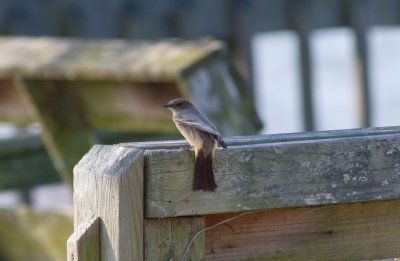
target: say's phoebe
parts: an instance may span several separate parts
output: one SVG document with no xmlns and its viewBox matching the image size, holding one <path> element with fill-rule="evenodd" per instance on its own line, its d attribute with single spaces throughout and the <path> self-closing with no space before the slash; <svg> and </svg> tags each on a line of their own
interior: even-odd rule
<svg viewBox="0 0 400 261">
<path fill-rule="evenodd" d="M 197 110 L 191 102 L 182 98 L 177 98 L 166 104 L 165 107 L 171 110 L 173 114 L 172 118 L 177 128 L 189 143 L 195 149 L 195 164 L 193 184 L 193 190 L 214 191 L 217 187 L 214 176 L 212 165 L 212 158 L 216 149 L 217 141 L 223 148 L 227 148 L 227 147 L 220 134 L 207 118 Z"/>
</svg>

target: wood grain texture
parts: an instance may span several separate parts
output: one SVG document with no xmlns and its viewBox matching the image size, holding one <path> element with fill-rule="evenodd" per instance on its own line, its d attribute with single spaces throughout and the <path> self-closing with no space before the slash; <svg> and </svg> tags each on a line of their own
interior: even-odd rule
<svg viewBox="0 0 400 261">
<path fill-rule="evenodd" d="M 400 200 L 388 201 L 334 205 L 329 206 L 280 209 L 249 214 L 230 222 L 226 225 L 219 226 L 206 232 L 206 260 L 283 260 L 287 261 L 310 260 L 365 260 L 389 258 L 400 255 L 398 239 L 400 235 Z M 207 227 L 227 218 L 237 215 L 237 214 L 223 214 L 206 216 L 206 223 Z"/>
<path fill-rule="evenodd" d="M 101 260 L 106 261 L 128 260 L 139 261 L 143 259 L 143 151 L 138 149 L 131 149 L 118 146 L 104 146 L 96 145 L 88 152 L 76 166 L 74 170 L 74 225 L 75 229 L 89 218 L 93 216 L 98 216 L 101 220 L 100 224 Z"/>
<path fill-rule="evenodd" d="M 145 246 L 144 250 L 145 254 L 145 260 L 149 261 L 158 260 L 181 260 L 185 250 L 193 236 L 199 231 L 204 228 L 204 217 L 179 217 L 177 218 L 153 219 L 145 219 Z M 204 233 L 197 237 L 187 254 L 184 260 L 187 261 L 191 260 L 196 261 L 204 259 Z"/>
<path fill-rule="evenodd" d="M 400 193 L 400 136 L 399 132 L 388 134 L 386 129 L 380 134 L 377 129 L 373 134 L 356 136 L 358 135 L 340 137 L 324 138 L 304 139 L 296 140 L 287 135 L 287 142 L 283 141 L 248 145 L 228 145 L 228 150 L 217 150 L 214 167 L 218 189 L 215 193 L 192 192 L 191 187 L 194 160 L 192 152 L 173 149 L 147 150 L 145 159 L 146 187 L 146 217 L 165 217 L 195 215 L 300 206 L 356 202 L 398 198 Z"/>
<path fill-rule="evenodd" d="M 100 219 L 97 217 L 91 217 L 88 221 L 81 224 L 69 238 L 67 242 L 67 261 L 96 261 L 100 260 L 100 236 L 99 229 Z"/>
</svg>

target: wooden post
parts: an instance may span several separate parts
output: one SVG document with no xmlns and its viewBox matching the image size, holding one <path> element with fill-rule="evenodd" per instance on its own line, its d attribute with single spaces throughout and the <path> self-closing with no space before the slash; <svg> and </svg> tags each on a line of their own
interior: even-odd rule
<svg viewBox="0 0 400 261">
<path fill-rule="evenodd" d="M 357 75 L 357 79 L 359 94 L 360 122 L 360 127 L 367 127 L 371 126 L 372 120 L 371 114 L 373 105 L 371 99 L 371 85 L 369 75 L 369 51 L 367 33 L 368 33 L 369 21 L 370 17 L 366 11 L 370 8 L 372 1 L 361 1 L 351 1 L 350 9 L 351 19 L 351 23 L 354 29 L 357 51 L 357 55 L 355 63 Z"/>
<path fill-rule="evenodd" d="M 300 61 L 301 83 L 302 100 L 304 120 L 304 131 L 311 131 L 315 130 L 314 116 L 313 93 L 311 53 L 310 48 L 310 36 L 312 20 L 309 1 L 305 0 L 300 1 L 296 1 L 296 4 L 292 7 L 294 8 L 293 13 L 294 20 L 293 25 L 298 34 L 299 38 L 299 55 Z"/>
<path fill-rule="evenodd" d="M 31 80 L 24 80 L 21 78 L 16 78 L 14 82 L 22 95 L 34 116 L 35 120 L 41 124 L 43 132 L 43 140 L 56 168 L 61 175 L 64 181 L 68 184 L 72 184 L 72 175 L 71 171 L 80 158 L 88 151 L 94 142 L 93 137 L 92 129 L 85 114 L 85 111 L 80 101 L 76 88 L 67 82 L 59 82 L 57 83 L 49 81 Z"/>
<path fill-rule="evenodd" d="M 118 146 L 102 146 L 96 145 L 84 156 L 74 169 L 74 224 L 75 230 L 83 223 L 93 216 L 98 216 L 100 219 L 100 255 L 102 261 L 111 261 L 126 260 L 139 261 L 143 260 L 143 151 L 139 149 L 135 149 Z"/>
<path fill-rule="evenodd" d="M 88 222 L 82 223 L 70 237 L 67 242 L 67 261 L 96 261 L 100 260 L 100 250 L 99 243 L 100 245 L 99 222 L 99 217 L 93 217 L 88 220 Z"/>
</svg>

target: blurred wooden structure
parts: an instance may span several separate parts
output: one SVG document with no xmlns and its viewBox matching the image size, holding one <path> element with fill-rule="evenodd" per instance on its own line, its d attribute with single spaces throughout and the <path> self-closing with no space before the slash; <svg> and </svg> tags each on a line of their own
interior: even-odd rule
<svg viewBox="0 0 400 261">
<path fill-rule="evenodd" d="M 72 39 L 36 38 L 20 38 L 0 38 L 0 87 L 4 90 L 0 100 L 4 100 L 7 106 L 0 107 L 0 120 L 8 120 L 22 124 L 32 120 L 26 112 L 31 112 L 34 120 L 42 125 L 44 143 L 56 168 L 66 182 L 72 183 L 72 168 L 92 145 L 108 139 L 108 142 L 148 139 L 177 133 L 170 114 L 162 105 L 176 97 L 190 97 L 216 125 L 225 135 L 255 133 L 261 126 L 253 105 L 244 88 L 243 82 L 232 64 L 222 43 L 218 41 L 209 39 L 189 42 L 172 40 L 149 42 L 138 41 L 134 42 L 115 40 L 93 41 Z"/>
<path fill-rule="evenodd" d="M 54 167 L 50 159 L 42 142 L 40 135 L 32 135 L 27 134 L 23 135 L 19 135 L 14 138 L 6 139 L 0 139 L 0 190 L 18 189 L 26 192 L 34 186 L 57 182 L 61 180 Z"/>
<path fill-rule="evenodd" d="M 399 245 L 400 211 L 400 127 L 364 129 L 262 136 L 232 137 L 228 142 L 228 150 L 217 149 L 214 165 L 218 187 L 216 193 L 192 192 L 191 186 L 194 161 L 192 152 L 180 149 L 186 142 L 131 143 L 109 146 L 97 145 L 88 152 L 74 169 L 74 222 L 75 232 L 68 241 L 68 260 L 88 261 L 100 256 L 102 261 L 133 260 L 340 260 L 359 260 L 389 258 L 400 255 Z"/>
<path fill-rule="evenodd" d="M 310 34 L 315 29 L 339 27 L 350 27 L 354 30 L 357 49 L 355 63 L 358 68 L 358 81 L 360 89 L 360 104 L 363 114 L 360 120 L 361 126 L 369 126 L 371 122 L 371 106 L 369 71 L 368 43 L 367 34 L 370 27 L 376 25 L 398 25 L 400 21 L 400 0 L 269 0 L 166 0 L 156 6 L 143 0 L 121 1 L 113 1 L 101 6 L 63 0 L 56 0 L 42 8 L 36 8 L 41 5 L 41 0 L 33 0 L 23 4 L 14 0 L 2 0 L 0 4 L 0 34 L 46 35 L 105 38 L 155 39 L 168 37 L 191 38 L 210 36 L 222 39 L 228 42 L 240 64 L 243 71 L 248 71 L 251 80 L 252 55 L 251 42 L 254 34 L 282 30 L 294 30 L 298 35 L 301 64 L 304 122 L 305 130 L 314 130 L 313 87 L 313 73 L 311 69 Z"/>
<path fill-rule="evenodd" d="M 65 260 L 65 241 L 73 231 L 71 214 L 52 211 L 37 211 L 25 208 L 20 208 L 16 209 L 0 209 L 0 260 L 7 261 L 61 261 Z"/>
</svg>

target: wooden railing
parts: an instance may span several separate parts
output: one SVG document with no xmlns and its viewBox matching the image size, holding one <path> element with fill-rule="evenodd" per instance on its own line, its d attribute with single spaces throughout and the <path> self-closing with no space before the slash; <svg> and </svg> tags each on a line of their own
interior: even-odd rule
<svg viewBox="0 0 400 261">
<path fill-rule="evenodd" d="M 387 128 L 361 129 L 308 133 L 301 133 L 260 136 L 234 137 L 228 139 L 228 150 L 217 149 L 214 166 L 218 188 L 215 193 L 193 192 L 191 187 L 194 158 L 191 151 L 180 149 L 188 144 L 180 141 L 110 145 L 96 145 L 88 152 L 74 169 L 74 220 L 75 232 L 68 241 L 68 260 L 152 260 L 247 260 L 251 258 L 259 260 L 362 260 L 400 256 L 398 239 L 400 235 L 400 126 Z"/>
</svg>

